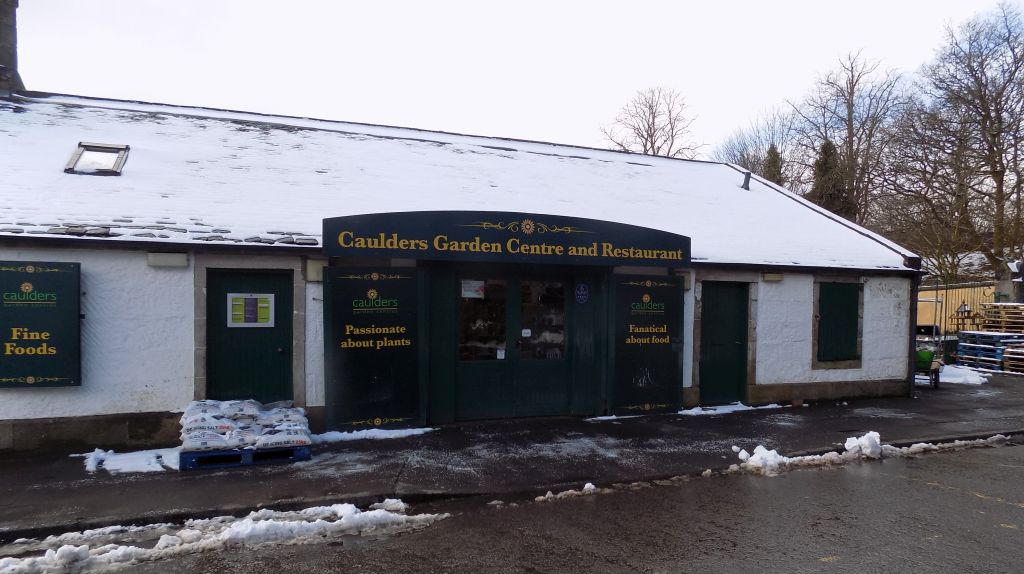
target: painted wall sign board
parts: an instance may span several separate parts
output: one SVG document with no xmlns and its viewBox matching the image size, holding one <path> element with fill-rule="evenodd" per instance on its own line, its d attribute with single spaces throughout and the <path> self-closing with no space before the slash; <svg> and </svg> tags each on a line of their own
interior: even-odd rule
<svg viewBox="0 0 1024 574">
<path fill-rule="evenodd" d="M 419 334 L 419 281 L 415 270 L 340 268 L 329 267 L 325 271 L 325 377 L 326 409 L 329 429 L 407 425 L 419 419 L 419 353 L 423 344 Z"/>
<path fill-rule="evenodd" d="M 76 263 L 26 262 L 0 261 L 0 388 L 19 388 L 73 386 L 81 385 L 80 265 Z"/>
<path fill-rule="evenodd" d="M 615 327 L 614 352 L 613 413 L 666 412 L 677 410 L 681 402 L 681 330 L 683 310 L 682 278 L 677 277 L 615 276 Z"/>
<path fill-rule="evenodd" d="M 668 267 L 687 267 L 690 262 L 690 239 L 682 235 L 630 225 L 590 219 L 514 212 L 430 211 L 371 214 L 324 219 L 324 251 L 327 256 L 350 257 L 387 257 L 431 260 L 579 265 L 632 265 Z"/>
</svg>

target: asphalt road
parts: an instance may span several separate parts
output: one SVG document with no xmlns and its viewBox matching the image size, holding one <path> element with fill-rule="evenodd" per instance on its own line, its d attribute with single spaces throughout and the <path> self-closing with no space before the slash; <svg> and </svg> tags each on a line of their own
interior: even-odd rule
<svg viewBox="0 0 1024 574">
<path fill-rule="evenodd" d="M 305 572 L 413 573 L 442 572 L 729 572 L 1022 572 L 1024 563 L 1024 445 L 927 455 L 913 459 L 861 463 L 831 470 L 802 470 L 775 477 L 745 476 L 715 476 L 634 488 L 617 488 L 611 493 L 542 503 L 519 501 L 517 507 L 496 507 L 476 498 L 416 507 L 411 512 L 451 512 L 454 516 L 418 532 L 380 539 L 350 538 L 305 546 L 280 546 L 205 554 L 133 567 L 131 572 L 260 573 Z"/>
</svg>

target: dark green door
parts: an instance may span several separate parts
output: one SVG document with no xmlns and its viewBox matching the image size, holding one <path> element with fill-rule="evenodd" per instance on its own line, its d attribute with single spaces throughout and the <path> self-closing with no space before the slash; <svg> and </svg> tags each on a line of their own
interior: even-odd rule
<svg viewBox="0 0 1024 574">
<path fill-rule="evenodd" d="M 253 398 L 262 402 L 269 402 L 292 399 L 292 355 L 293 351 L 292 316 L 292 271 L 247 271 L 210 269 L 207 276 L 207 398 L 224 400 Z"/>
<path fill-rule="evenodd" d="M 459 277 L 456 287 L 459 302 L 456 322 L 455 419 L 461 420 L 569 414 L 570 378 L 567 333 L 568 315 L 571 308 L 567 303 L 569 283 L 565 278 L 535 278 L 526 276 L 484 274 Z"/>
<path fill-rule="evenodd" d="M 749 284 L 732 282 L 706 282 L 702 282 L 699 372 L 700 402 L 707 405 L 732 403 L 744 400 L 747 382 L 747 348 Z"/>
</svg>

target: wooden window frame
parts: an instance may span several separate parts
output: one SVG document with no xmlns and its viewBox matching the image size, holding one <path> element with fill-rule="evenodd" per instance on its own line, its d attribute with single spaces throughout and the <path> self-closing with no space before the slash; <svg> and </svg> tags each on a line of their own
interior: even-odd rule
<svg viewBox="0 0 1024 574">
<path fill-rule="evenodd" d="M 85 142 L 79 142 L 71 157 L 64 168 L 64 172 L 81 175 L 120 176 L 130 150 L 130 146 L 126 145 L 108 144 Z M 88 172 L 83 172 L 77 171 L 77 165 L 85 151 L 90 151 L 114 154 L 118 154 L 111 169 L 104 169 Z"/>
</svg>

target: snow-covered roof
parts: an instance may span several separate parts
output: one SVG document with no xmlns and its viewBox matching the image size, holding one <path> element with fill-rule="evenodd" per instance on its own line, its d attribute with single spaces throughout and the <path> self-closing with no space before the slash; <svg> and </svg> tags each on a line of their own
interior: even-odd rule
<svg viewBox="0 0 1024 574">
<path fill-rule="evenodd" d="M 83 241 L 138 241 L 182 244 L 235 243 L 318 246 L 323 218 L 392 211 L 451 210 L 509 211 L 582 217 L 642 226 L 690 236 L 693 262 L 904 270 L 909 251 L 835 216 L 778 187 L 754 178 L 748 190 L 742 189 L 743 171 L 724 163 L 680 160 L 578 147 L 370 125 L 151 104 L 50 95 L 0 102 L 0 167 L 0 236 L 76 237 Z M 80 141 L 130 145 L 130 152 L 121 177 L 64 174 L 64 166 Z"/>
</svg>

